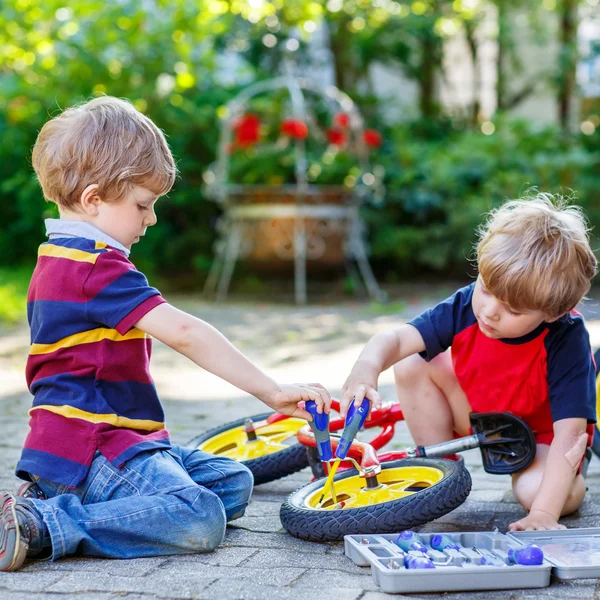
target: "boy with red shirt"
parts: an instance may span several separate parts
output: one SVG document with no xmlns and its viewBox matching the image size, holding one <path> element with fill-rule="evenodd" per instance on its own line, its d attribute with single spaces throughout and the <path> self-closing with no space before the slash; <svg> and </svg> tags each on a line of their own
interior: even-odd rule
<svg viewBox="0 0 600 600">
<path fill-rule="evenodd" d="M 30 427 L 16 474 L 30 483 L 24 498 L 0 492 L 0 571 L 17 570 L 28 556 L 50 556 L 54 559 L 73 554 L 119 558 L 211 551 L 219 545 L 224 537 L 226 522 L 242 516 L 250 498 L 253 482 L 251 471 L 235 461 L 171 443 L 149 368 L 152 336 L 281 413 L 312 419 L 299 402 L 315 399 L 319 412 L 330 409 L 330 396 L 321 385 L 279 385 L 260 370 L 207 323 L 170 306 L 128 259 L 131 248 L 156 221 L 154 205 L 172 187 L 177 171 L 163 133 L 128 102 L 105 96 L 64 112 L 42 128 L 33 151 L 33 164 L 47 200 L 57 203 L 61 219 L 46 220 L 48 242 L 41 244 L 28 295 L 28 314 L 32 342 L 26 375 L 33 398 Z"/>
<path fill-rule="evenodd" d="M 524 418 L 536 435 L 537 451 L 533 464 L 523 472 L 513 475 L 513 493 L 529 514 L 510 525 L 509 529 L 560 529 L 558 518 L 579 508 L 585 493 L 585 483 L 578 471 L 595 419 L 595 374 L 589 339 L 582 317 L 573 309 L 588 291 L 597 266 L 589 244 L 585 220 L 581 211 L 543 193 L 532 198 L 509 202 L 491 214 L 481 233 L 477 249 L 478 280 L 398 329 L 375 335 L 361 353 L 343 387 L 342 413 L 354 399 L 368 398 L 376 404 L 381 403 L 377 390 L 378 375 L 393 364 L 399 401 L 412 436 L 418 445 L 429 445 L 452 439 L 454 434 L 469 435 L 469 412 L 507 411 Z"/>
</svg>

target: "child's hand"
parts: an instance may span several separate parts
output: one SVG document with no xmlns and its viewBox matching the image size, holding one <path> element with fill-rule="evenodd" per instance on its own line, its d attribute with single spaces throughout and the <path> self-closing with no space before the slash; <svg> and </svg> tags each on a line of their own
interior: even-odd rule
<svg viewBox="0 0 600 600">
<path fill-rule="evenodd" d="M 555 517 L 550 513 L 540 510 L 532 509 L 526 517 L 509 525 L 509 531 L 547 530 L 552 530 L 567 529 L 564 525 L 559 524 Z"/>
<path fill-rule="evenodd" d="M 312 416 L 302 407 L 298 406 L 298 402 L 313 400 L 316 402 L 317 412 L 321 412 L 330 413 L 331 397 L 328 391 L 321 385 L 317 383 L 305 384 L 279 385 L 277 389 L 267 397 L 261 398 L 266 405 L 283 414 L 312 421 Z"/>
<path fill-rule="evenodd" d="M 368 398 L 371 403 L 371 407 L 381 408 L 382 402 L 381 398 L 377 390 L 377 384 L 378 374 L 370 372 L 367 368 L 359 366 L 357 362 L 355 365 L 343 386 L 340 402 L 340 416 L 345 417 L 349 407 L 354 400 L 358 407 L 362 402 L 363 398 Z"/>
</svg>

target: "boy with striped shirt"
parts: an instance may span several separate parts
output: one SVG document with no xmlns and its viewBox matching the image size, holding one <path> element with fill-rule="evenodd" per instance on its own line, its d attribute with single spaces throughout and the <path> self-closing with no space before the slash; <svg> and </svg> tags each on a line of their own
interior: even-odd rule
<svg viewBox="0 0 600 600">
<path fill-rule="evenodd" d="M 254 483 L 250 471 L 235 461 L 172 444 L 165 426 L 163 411 L 149 371 L 152 336 L 281 413 L 311 419 L 300 402 L 315 399 L 319 411 L 329 411 L 330 395 L 319 385 L 279 385 L 249 361 L 210 325 L 170 306 L 128 259 L 131 248 L 156 221 L 154 203 L 172 187 L 176 173 L 175 163 L 161 130 L 126 101 L 104 96 L 67 110 L 43 126 L 33 150 L 33 165 L 47 200 L 57 203 L 61 218 L 45 221 L 49 240 L 41 245 L 28 294 L 28 315 L 31 331 L 31 348 L 25 375 L 33 398 L 29 432 L 16 470 L 19 477 L 29 482 L 22 497 L 0 492 L 0 571 L 17 570 L 28 557 L 50 556 L 53 560 L 72 554 L 117 558 L 211 551 L 222 542 L 227 521 L 243 516 Z"/>
</svg>

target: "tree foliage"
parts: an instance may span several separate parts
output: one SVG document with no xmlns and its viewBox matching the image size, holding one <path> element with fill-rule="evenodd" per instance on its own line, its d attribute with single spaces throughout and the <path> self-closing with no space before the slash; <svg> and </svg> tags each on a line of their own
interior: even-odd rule
<svg viewBox="0 0 600 600">
<path fill-rule="evenodd" d="M 550 172 L 571 164 L 568 184 L 596 194 L 586 182 L 596 174 L 592 139 L 586 140 L 586 151 L 573 139 L 571 147 L 559 146 L 553 160 L 545 142 L 519 159 L 527 163 L 520 185 L 516 166 L 509 184 L 502 172 L 494 136 L 487 137 L 476 131 L 457 132 L 457 122 L 441 112 L 435 82 L 444 75 L 443 44 L 457 34 L 476 37 L 481 20 L 494 5 L 505 17 L 500 33 L 504 50 L 499 93 L 500 108 L 509 108 L 519 99 L 506 83 L 519 68 L 511 16 L 514 10 L 524 11 L 533 22 L 544 23 L 544 11 L 561 10 L 568 2 L 523 5 L 515 0 L 259 0 L 120 0 L 114 3 L 97 0 L 3 0 L 0 18 L 0 208 L 4 219 L 0 240 L 0 264 L 15 264 L 32 259 L 44 232 L 40 216 L 54 216 L 55 207 L 45 204 L 30 165 L 31 148 L 43 123 L 64 108 L 103 93 L 128 98 L 166 132 L 181 174 L 170 197 L 158 204 L 159 220 L 135 254 L 139 267 L 191 279 L 204 275 L 210 265 L 218 207 L 204 197 L 202 173 L 215 157 L 220 121 L 225 115 L 225 104 L 245 84 L 277 73 L 286 51 L 297 46 L 295 57 L 301 67 L 316 59 L 308 45 L 315 31 L 323 31 L 337 83 L 359 103 L 372 126 L 384 129 L 384 112 L 371 94 L 370 67 L 376 62 L 384 63 L 418 84 L 421 121 L 387 127 L 377 161 L 388 164 L 388 200 L 385 206 L 371 213 L 374 246 L 380 258 L 392 257 L 394 271 L 404 253 L 410 255 L 414 268 L 442 268 L 456 263 L 456 248 L 463 248 L 471 233 L 472 217 L 491 198 L 517 195 L 524 184 L 545 184 L 538 161 Z M 450 255 L 423 241 L 430 235 L 440 240 L 463 240 L 453 244 Z M 454 199 L 462 197 L 465 185 L 474 191 L 459 214 Z M 468 145 L 478 148 L 479 163 L 471 160 Z M 451 154 L 458 148 L 451 170 L 445 153 Z M 572 69 L 572 57 L 556 70 Z M 414 238 L 422 241 L 415 251 Z"/>
</svg>

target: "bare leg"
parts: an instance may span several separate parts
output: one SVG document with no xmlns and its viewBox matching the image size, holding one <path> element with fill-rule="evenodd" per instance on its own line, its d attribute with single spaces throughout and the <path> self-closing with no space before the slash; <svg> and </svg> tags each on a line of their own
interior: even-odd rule
<svg viewBox="0 0 600 600">
<path fill-rule="evenodd" d="M 394 366 L 397 393 L 404 416 L 415 443 L 419 445 L 429 445 L 451 440 L 454 434 L 468 435 L 470 428 L 469 414 L 471 410 L 467 399 L 455 375 L 451 359 L 450 349 L 428 363 L 416 354 L 401 361 Z"/>
<path fill-rule="evenodd" d="M 513 492 L 516 499 L 528 512 L 536 496 L 543 477 L 544 469 L 550 447 L 548 444 L 537 444 L 536 456 L 532 464 L 524 471 L 512 475 L 512 482 Z M 574 480 L 568 497 L 561 513 L 562 516 L 572 513 L 579 508 L 582 502 L 586 491 L 584 478 L 580 475 L 577 475 Z"/>
</svg>

